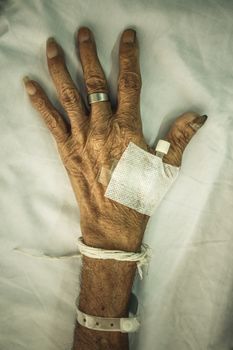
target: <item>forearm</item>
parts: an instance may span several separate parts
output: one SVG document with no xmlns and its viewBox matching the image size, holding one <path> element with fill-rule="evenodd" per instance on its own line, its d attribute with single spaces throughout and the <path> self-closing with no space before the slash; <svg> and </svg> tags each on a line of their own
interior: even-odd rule
<svg viewBox="0 0 233 350">
<path fill-rule="evenodd" d="M 83 257 L 83 264 L 81 278 L 81 286 L 79 298 L 79 309 L 88 314 L 96 316 L 109 317 L 128 317 L 128 304 L 134 278 L 136 266 L 135 263 L 122 262 L 111 260 L 96 260 L 85 257 Z M 107 332 L 92 330 L 90 330 L 77 324 L 76 326 L 74 342 L 74 350 L 94 350 L 105 349 L 120 350 L 124 350 L 128 349 L 128 339 L 127 335 L 119 332 Z"/>
<path fill-rule="evenodd" d="M 122 262 L 114 260 L 108 260 L 92 259 L 87 257 L 83 257 L 79 302 L 79 309 L 88 314 L 96 316 L 109 317 L 128 317 L 128 305 L 136 269 L 136 263 L 132 262 Z M 73 350 L 102 350 L 106 349 L 117 350 L 128 350 L 128 334 L 119 332 L 107 332 L 92 330 L 86 328 L 76 323 Z M 125 246 L 124 250 L 133 251 L 137 251 L 142 239 L 146 225 L 146 221 L 142 227 L 132 227 L 128 233 L 136 237 L 134 246 Z M 111 249 L 104 246 L 103 248 Z"/>
</svg>

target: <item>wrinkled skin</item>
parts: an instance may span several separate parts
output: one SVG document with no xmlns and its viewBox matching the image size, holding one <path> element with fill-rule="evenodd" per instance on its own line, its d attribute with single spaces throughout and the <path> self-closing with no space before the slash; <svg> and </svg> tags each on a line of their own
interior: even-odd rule
<svg viewBox="0 0 233 350">
<path fill-rule="evenodd" d="M 80 209 L 82 233 L 86 244 L 99 247 L 138 250 L 143 234 L 142 228 L 146 225 L 149 217 L 109 199 L 103 196 L 106 188 L 98 179 L 99 172 L 102 166 L 110 169 L 113 159 L 119 159 L 130 141 L 136 144 L 145 150 L 154 154 L 154 150 L 146 144 L 142 131 L 140 104 L 141 78 L 139 64 L 139 50 L 136 34 L 133 30 L 129 29 L 123 32 L 120 42 L 119 58 L 120 68 L 118 83 L 118 93 L 117 108 L 113 112 L 110 101 L 92 103 L 90 113 L 86 108 L 78 89 L 73 83 L 66 67 L 63 50 L 53 39 L 47 41 L 47 58 L 49 71 L 57 91 L 59 100 L 66 112 L 70 123 L 66 122 L 59 111 L 55 109 L 38 83 L 27 78 L 24 82 L 33 106 L 38 110 L 55 139 L 57 143 L 59 153 L 69 176 Z M 88 28 L 84 27 L 78 31 L 78 48 L 88 94 L 95 92 L 109 92 L 106 79 L 98 58 L 93 34 Z M 196 112 L 187 112 L 176 118 L 168 133 L 163 139 L 168 140 L 171 144 L 169 152 L 162 161 L 180 167 L 184 150 L 198 129 L 204 124 L 206 117 L 200 117 Z M 134 236 L 127 233 L 127 227 L 132 228 L 141 227 Z M 125 234 L 117 235 L 116 229 L 125 227 Z M 81 42 L 88 34 L 91 36 L 87 41 Z M 123 41 L 128 38 L 128 42 Z"/>
</svg>

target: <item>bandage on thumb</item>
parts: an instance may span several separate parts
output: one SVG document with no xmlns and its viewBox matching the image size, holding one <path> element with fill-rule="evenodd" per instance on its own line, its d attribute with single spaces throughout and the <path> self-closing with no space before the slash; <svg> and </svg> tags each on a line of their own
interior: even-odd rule
<svg viewBox="0 0 233 350">
<path fill-rule="evenodd" d="M 130 142 L 119 160 L 119 161 L 114 160 L 111 169 L 102 168 L 99 177 L 98 181 L 107 184 L 107 187 L 104 195 L 108 198 L 146 215 L 151 216 L 175 180 L 179 172 L 179 168 L 163 162 L 161 154 L 166 153 L 168 149 L 167 145 L 160 140 L 156 148 L 156 156 L 142 149 L 132 142 Z"/>
</svg>

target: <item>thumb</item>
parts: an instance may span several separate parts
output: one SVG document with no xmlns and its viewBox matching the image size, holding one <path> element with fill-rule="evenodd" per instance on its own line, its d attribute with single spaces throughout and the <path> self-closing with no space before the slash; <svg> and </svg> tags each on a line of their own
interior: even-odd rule
<svg viewBox="0 0 233 350">
<path fill-rule="evenodd" d="M 171 143 L 168 153 L 162 158 L 164 162 L 175 166 L 180 167 L 182 160 L 182 156 L 185 149 L 188 144 L 199 129 L 203 126 L 206 121 L 208 117 L 207 115 L 200 115 L 194 112 L 188 112 L 179 116 L 175 121 L 171 127 L 165 138 L 163 139 Z"/>
</svg>

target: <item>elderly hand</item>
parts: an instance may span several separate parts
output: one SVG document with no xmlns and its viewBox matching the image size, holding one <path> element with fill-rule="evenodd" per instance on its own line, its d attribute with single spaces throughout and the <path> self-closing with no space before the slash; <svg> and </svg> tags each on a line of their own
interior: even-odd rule
<svg viewBox="0 0 233 350">
<path fill-rule="evenodd" d="M 118 83 L 117 110 L 113 111 L 109 101 L 91 103 L 91 110 L 87 111 L 80 94 L 71 78 L 66 66 L 62 49 L 54 39 L 49 39 L 47 43 L 47 59 L 49 71 L 57 91 L 59 99 L 66 112 L 70 123 L 66 122 L 59 111 L 55 109 L 38 83 L 29 79 L 25 79 L 25 86 L 34 107 L 38 110 L 55 139 L 60 155 L 68 174 L 79 205 L 81 218 L 81 229 L 84 241 L 87 245 L 109 249 L 119 249 L 129 251 L 137 251 L 140 247 L 146 225 L 149 217 L 109 199 L 104 196 L 106 187 L 97 180 L 102 166 L 110 169 L 113 160 L 119 159 L 130 141 L 147 151 L 155 154 L 154 150 L 146 144 L 142 131 L 142 126 L 140 110 L 140 101 L 141 79 L 139 64 L 139 51 L 135 30 L 128 29 L 123 32 L 120 42 L 119 59 L 120 67 Z M 135 272 L 135 263 L 129 262 L 107 261 L 83 257 L 82 279 L 79 303 L 79 308 L 88 314 L 106 317 L 123 317 L 127 315 L 128 303 Z M 109 93 L 106 79 L 98 58 L 93 34 L 88 28 L 84 27 L 78 31 L 78 47 L 86 85 L 87 93 L 102 92 Z M 169 131 L 163 138 L 171 143 L 168 154 L 164 156 L 163 161 L 172 165 L 180 166 L 184 149 L 198 129 L 203 125 L 207 117 L 193 112 L 187 112 L 178 117 L 174 122 Z M 127 334 L 92 331 L 76 323 L 73 349 L 78 350 L 90 349 L 94 350 L 101 349 L 123 350 L 128 349 L 128 341 Z"/>
<path fill-rule="evenodd" d="M 98 181 L 98 175 L 102 166 L 111 168 L 112 159 L 119 159 L 130 141 L 153 154 L 154 150 L 147 145 L 143 136 L 140 109 L 140 101 L 141 79 L 139 63 L 139 50 L 135 30 L 128 29 L 123 32 L 120 43 L 119 57 L 120 69 L 118 83 L 118 103 L 116 111 L 112 111 L 110 100 L 98 102 L 91 104 L 91 111 L 87 111 L 83 100 L 66 67 L 64 53 L 60 45 L 53 39 L 47 40 L 47 60 L 49 71 L 57 91 L 59 99 L 69 118 L 70 124 L 67 123 L 61 114 L 50 102 L 41 86 L 35 81 L 25 79 L 25 86 L 34 107 L 39 111 L 47 126 L 56 140 L 59 152 L 70 179 L 80 208 L 82 233 L 86 244 L 102 247 L 137 249 L 142 237 L 133 236 L 133 243 L 127 233 L 127 227 L 139 227 L 141 232 L 149 218 L 133 210 L 104 197 L 106 187 Z M 87 27 L 82 27 L 78 33 L 78 47 L 86 85 L 87 93 L 102 92 L 109 93 L 108 85 L 98 57 L 93 33 Z M 173 165 L 180 166 L 183 152 L 186 146 L 196 131 L 204 122 L 206 118 L 200 117 L 197 113 L 189 112 L 176 119 L 165 139 L 171 142 L 170 152 L 164 158 L 165 162 Z M 120 236 L 111 233 L 114 226 L 116 230 L 125 227 L 125 234 Z"/>
</svg>

